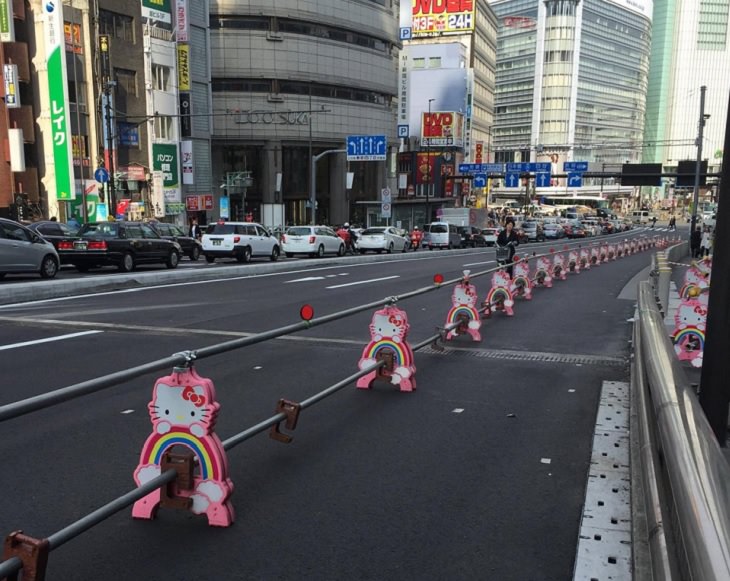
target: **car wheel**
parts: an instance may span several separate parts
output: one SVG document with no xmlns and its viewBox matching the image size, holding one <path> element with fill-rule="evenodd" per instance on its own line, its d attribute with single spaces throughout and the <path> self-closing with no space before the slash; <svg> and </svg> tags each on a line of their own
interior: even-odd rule
<svg viewBox="0 0 730 581">
<path fill-rule="evenodd" d="M 407 242 L 406 242 L 403 247 L 402 252 L 405 253 L 407 252 L 409 247 L 409 243 Z"/>
<path fill-rule="evenodd" d="M 190 260 L 195 261 L 199 260 L 200 254 L 200 249 L 197 245 L 193 247 L 193 248 L 189 255 Z"/>
<path fill-rule="evenodd" d="M 270 260 L 275 263 L 278 259 L 280 255 L 280 250 L 278 245 L 275 245 L 272 249 L 271 255 L 270 256 Z"/>
<path fill-rule="evenodd" d="M 48 255 L 43 258 L 41 263 L 40 272 L 40 276 L 45 279 L 50 279 L 55 277 L 58 271 L 58 263 L 56 259 L 52 255 Z"/>
<path fill-rule="evenodd" d="M 394 246 L 392 242 L 391 242 L 388 247 L 387 252 L 388 254 L 392 254 Z"/>
<path fill-rule="evenodd" d="M 175 269 L 179 263 L 180 257 L 177 251 L 172 250 L 168 256 L 165 264 L 168 269 Z"/>
<path fill-rule="evenodd" d="M 133 255 L 129 252 L 125 252 L 122 257 L 120 264 L 119 262 L 118 270 L 122 272 L 131 272 L 135 267 L 135 263 Z"/>
<path fill-rule="evenodd" d="M 286 257 L 289 258 L 293 258 L 294 256 L 294 254 L 290 252 L 285 253 Z"/>
<path fill-rule="evenodd" d="M 345 255 L 346 250 L 344 244 L 341 244 L 338 249 L 337 254 L 338 257 L 341 257 Z"/>
<path fill-rule="evenodd" d="M 236 255 L 236 260 L 240 263 L 246 263 L 250 262 L 251 258 L 251 248 L 246 245 L 240 253 Z"/>
<path fill-rule="evenodd" d="M 360 250 L 360 254 L 364 255 L 366 252 L 366 250 L 362 249 Z"/>
<path fill-rule="evenodd" d="M 211 264 L 214 263 L 215 259 L 215 257 L 214 256 L 206 255 L 205 258 L 207 262 L 207 263 Z"/>
<path fill-rule="evenodd" d="M 323 245 L 320 245 L 317 250 L 316 256 L 318 257 L 316 258 L 321 258 L 324 256 L 325 250 Z"/>
</svg>

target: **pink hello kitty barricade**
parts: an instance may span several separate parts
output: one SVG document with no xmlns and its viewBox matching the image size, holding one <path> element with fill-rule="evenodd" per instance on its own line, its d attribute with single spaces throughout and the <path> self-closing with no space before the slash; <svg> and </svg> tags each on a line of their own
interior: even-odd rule
<svg viewBox="0 0 730 581">
<path fill-rule="evenodd" d="M 363 389 L 370 389 L 374 381 L 378 379 L 389 381 L 403 392 L 410 392 L 416 389 L 414 357 L 412 349 L 407 340 L 409 326 L 406 312 L 392 305 L 389 305 L 374 313 L 369 327 L 371 339 L 364 349 L 358 366 L 361 370 L 378 362 L 382 359 L 388 360 L 388 364 L 358 379 L 356 388 Z"/>
<path fill-rule="evenodd" d="M 601 243 L 599 247 L 599 257 L 601 262 L 604 263 L 608 262 L 609 257 L 608 256 L 608 245 L 605 243 Z"/>
<path fill-rule="evenodd" d="M 575 249 L 571 249 L 568 254 L 568 269 L 569 271 L 577 274 L 580 273 L 581 264 L 580 263 L 579 252 Z"/>
<path fill-rule="evenodd" d="M 452 306 L 447 315 L 446 322 L 446 326 L 450 326 L 456 323 L 461 323 L 460 325 L 448 331 L 445 339 L 448 341 L 461 334 L 469 334 L 474 341 L 481 341 L 480 329 L 482 324 L 480 315 L 477 310 L 478 294 L 474 285 L 469 282 L 469 271 L 464 271 L 464 279 L 459 283 L 455 285 L 452 295 Z"/>
<path fill-rule="evenodd" d="M 520 296 L 528 300 L 532 300 L 532 283 L 530 279 L 530 267 L 528 261 L 522 260 L 514 264 L 513 269 L 513 276 L 511 290 L 514 297 Z"/>
<path fill-rule="evenodd" d="M 591 258 L 589 249 L 581 247 L 579 254 L 580 260 L 580 267 L 586 270 L 590 270 L 591 264 Z"/>
<path fill-rule="evenodd" d="M 553 258 L 552 271 L 553 269 L 553 278 L 561 280 L 566 280 L 567 276 L 567 269 L 565 263 L 565 258 L 561 252 L 556 252 Z"/>
<path fill-rule="evenodd" d="M 599 248 L 596 246 L 592 246 L 590 250 L 590 257 L 591 255 L 590 261 L 593 266 L 599 266 L 601 262 L 600 257 Z"/>
<path fill-rule="evenodd" d="M 483 305 L 485 309 L 485 317 L 490 317 L 492 312 L 501 310 L 508 316 L 513 316 L 514 299 L 511 291 L 512 283 L 510 276 L 505 270 L 501 269 L 494 272 L 492 276 L 492 285 Z"/>
<path fill-rule="evenodd" d="M 617 259 L 617 249 L 615 244 L 612 243 L 608 245 L 608 259 L 614 261 Z"/>
<path fill-rule="evenodd" d="M 709 273 L 703 272 L 695 263 L 686 270 L 684 278 L 684 283 L 679 293 L 682 298 L 695 298 L 710 286 L 709 277 Z"/>
<path fill-rule="evenodd" d="M 672 335 L 675 351 L 680 361 L 689 361 L 693 367 L 702 367 L 707 314 L 708 294 L 703 292 L 698 298 L 686 299 L 682 300 L 675 314 L 675 328 Z"/>
<path fill-rule="evenodd" d="M 547 256 L 540 256 L 536 262 L 536 267 L 535 280 L 537 284 L 545 286 L 547 288 L 552 288 L 552 266 L 550 260 Z"/>
<path fill-rule="evenodd" d="M 230 527 L 234 519 L 234 511 L 229 499 L 234 486 L 228 475 L 227 458 L 221 442 L 213 430 L 220 407 L 215 398 L 215 389 L 212 381 L 199 376 L 193 368 L 176 368 L 172 374 L 158 379 L 154 385 L 152 399 L 148 405 L 153 428 L 142 449 L 139 463 L 134 474 L 135 483 L 141 485 L 160 475 L 163 454 L 174 446 L 183 446 L 192 452 L 197 460 L 197 469 L 193 477 L 193 486 L 189 491 L 176 487 L 175 497 L 186 499 L 185 504 L 195 514 L 206 514 L 210 526 Z M 161 491 L 158 489 L 134 503 L 132 514 L 134 518 L 153 519 L 161 500 Z"/>
</svg>

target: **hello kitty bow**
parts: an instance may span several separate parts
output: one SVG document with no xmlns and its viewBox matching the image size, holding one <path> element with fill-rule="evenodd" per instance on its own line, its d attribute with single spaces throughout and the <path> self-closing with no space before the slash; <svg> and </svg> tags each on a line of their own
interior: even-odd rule
<svg viewBox="0 0 730 581">
<path fill-rule="evenodd" d="M 186 386 L 182 394 L 183 399 L 192 403 L 197 407 L 202 407 L 205 403 L 205 396 L 196 392 L 192 386 Z"/>
</svg>

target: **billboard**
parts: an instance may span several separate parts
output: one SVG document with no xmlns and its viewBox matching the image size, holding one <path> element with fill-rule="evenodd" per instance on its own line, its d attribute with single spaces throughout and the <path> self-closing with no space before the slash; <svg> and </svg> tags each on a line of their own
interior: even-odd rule
<svg viewBox="0 0 730 581">
<path fill-rule="evenodd" d="M 5 103 L 7 108 L 17 108 L 21 107 L 18 89 L 18 68 L 16 64 L 3 64 L 3 71 Z"/>
<path fill-rule="evenodd" d="M 155 143 L 152 145 L 153 155 L 153 171 L 160 171 L 163 175 L 163 182 L 165 202 L 179 202 L 181 197 L 179 185 L 178 156 L 178 148 L 176 144 L 169 144 Z"/>
<path fill-rule="evenodd" d="M 73 183 L 73 172 L 69 118 L 69 105 L 64 32 L 63 7 L 61 2 L 48 1 L 44 3 L 44 36 L 47 64 L 48 94 L 50 105 L 50 129 L 51 133 L 55 194 L 57 200 L 67 201 L 75 199 Z"/>
<path fill-rule="evenodd" d="M 13 18 L 13 0 L 0 0 L 0 42 L 15 42 L 15 34 Z"/>
<path fill-rule="evenodd" d="M 189 31 L 188 15 L 187 0 L 176 0 L 175 17 L 175 24 L 176 38 L 177 42 L 188 42 L 188 29 Z"/>
<path fill-rule="evenodd" d="M 165 22 L 163 23 L 172 24 L 171 9 L 171 0 L 142 0 L 142 17 L 154 21 Z"/>
<path fill-rule="evenodd" d="M 182 140 L 180 143 L 181 151 L 181 155 L 182 177 L 184 185 L 194 185 L 193 149 L 191 140 Z"/>
<path fill-rule="evenodd" d="M 413 0 L 412 38 L 441 36 L 455 34 L 470 34 L 474 29 L 475 23 L 474 0 Z"/>
<path fill-rule="evenodd" d="M 446 146 L 463 147 L 463 115 L 456 112 L 425 112 L 422 114 L 421 131 L 421 146 Z"/>
<path fill-rule="evenodd" d="M 190 75 L 189 58 L 189 44 L 178 43 L 177 48 L 178 85 L 178 91 L 185 92 L 189 92 L 191 89 Z"/>
</svg>

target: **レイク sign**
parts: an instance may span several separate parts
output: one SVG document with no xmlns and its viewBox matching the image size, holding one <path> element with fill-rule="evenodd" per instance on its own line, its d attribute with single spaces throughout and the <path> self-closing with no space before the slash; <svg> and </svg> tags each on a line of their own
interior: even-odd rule
<svg viewBox="0 0 730 581">
<path fill-rule="evenodd" d="M 44 32 L 47 63 L 48 89 L 49 93 L 53 164 L 53 170 L 55 174 L 55 195 L 57 200 L 73 200 L 75 196 L 72 180 L 73 176 L 72 156 L 68 117 L 68 93 L 64 33 L 63 8 L 61 0 L 49 0 L 44 3 Z"/>
<path fill-rule="evenodd" d="M 460 34 L 474 30 L 474 0 L 413 0 L 412 37 L 429 37 L 453 34 Z"/>
</svg>

